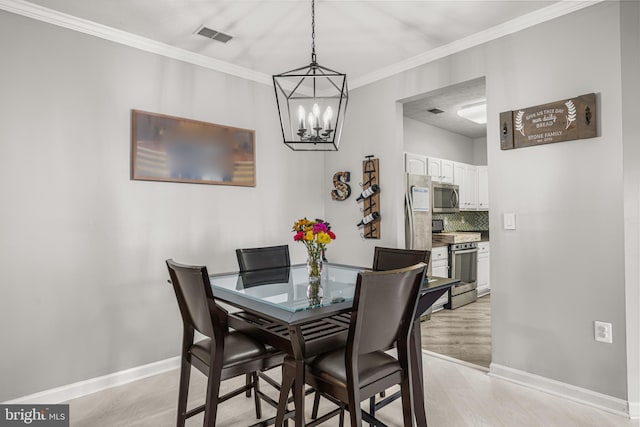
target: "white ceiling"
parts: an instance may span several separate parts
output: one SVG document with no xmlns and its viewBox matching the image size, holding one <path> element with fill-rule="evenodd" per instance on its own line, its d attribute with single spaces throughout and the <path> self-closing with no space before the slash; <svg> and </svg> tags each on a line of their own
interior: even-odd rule
<svg viewBox="0 0 640 427">
<path fill-rule="evenodd" d="M 12 0 L 12 3 L 33 4 L 101 24 L 268 75 L 276 74 L 310 63 L 311 2 L 302 0 L 33 0 Z M 567 8 L 566 2 L 548 1 L 483 1 L 374 1 L 316 0 L 316 46 L 318 63 L 346 74 L 349 80 L 358 79 L 430 51 L 512 22 L 525 20 L 533 15 L 537 21 L 552 18 L 554 14 L 547 11 L 560 6 Z M 235 38 L 225 44 L 204 38 L 193 33 L 202 25 L 230 34 Z M 0 8 L 6 0 L 0 0 Z"/>
<path fill-rule="evenodd" d="M 16 13 L 135 47 L 268 84 L 272 81 L 270 76 L 309 64 L 311 48 L 311 0 L 0 0 L 0 9 Z M 316 0 L 316 49 L 318 64 L 347 74 L 349 88 L 354 88 L 462 50 L 589 6 L 603 0 L 451 0 L 443 1 L 421 0 Z M 405 107 L 405 116 L 474 138 L 486 135 L 486 126 L 473 124 L 455 115 L 456 107 L 478 100 L 480 92 L 484 93 L 484 79 L 446 88 L 411 100 Z M 225 44 L 194 34 L 202 25 L 233 36 L 232 40 Z M 438 116 L 424 115 L 424 111 L 434 106 L 446 112 Z"/>
<path fill-rule="evenodd" d="M 486 99 L 486 93 L 485 78 L 483 77 L 436 90 L 413 98 L 403 104 L 403 116 L 471 138 L 486 137 L 486 124 L 478 124 L 458 116 L 457 112 L 460 108 Z M 435 114 L 427 111 L 434 108 L 440 109 L 443 113 Z"/>
</svg>

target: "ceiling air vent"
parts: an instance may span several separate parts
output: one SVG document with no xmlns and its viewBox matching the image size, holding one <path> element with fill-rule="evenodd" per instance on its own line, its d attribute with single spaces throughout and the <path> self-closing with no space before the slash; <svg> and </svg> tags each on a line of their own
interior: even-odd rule
<svg viewBox="0 0 640 427">
<path fill-rule="evenodd" d="M 204 26 L 201 26 L 196 32 L 196 34 L 218 41 L 225 43 L 232 39 L 232 36 L 212 29 Z"/>
<path fill-rule="evenodd" d="M 444 112 L 444 111 L 437 108 L 433 108 L 428 110 L 427 111 L 434 114 L 440 114 Z"/>
</svg>

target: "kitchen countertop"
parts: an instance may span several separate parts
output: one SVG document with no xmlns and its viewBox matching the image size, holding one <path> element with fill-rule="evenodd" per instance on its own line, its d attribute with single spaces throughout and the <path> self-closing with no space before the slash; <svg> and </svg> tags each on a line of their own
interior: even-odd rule
<svg viewBox="0 0 640 427">
<path fill-rule="evenodd" d="M 432 235 L 432 246 L 453 244 L 458 243 L 477 242 L 481 240 L 481 233 L 477 232 L 445 232 L 441 233 L 436 233 Z"/>
</svg>

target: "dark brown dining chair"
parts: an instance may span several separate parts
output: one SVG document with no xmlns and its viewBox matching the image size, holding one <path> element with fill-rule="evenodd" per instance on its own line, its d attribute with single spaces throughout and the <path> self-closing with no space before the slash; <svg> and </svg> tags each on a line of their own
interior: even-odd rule
<svg viewBox="0 0 640 427">
<path fill-rule="evenodd" d="M 236 249 L 236 254 L 238 262 L 239 270 L 242 273 L 250 272 L 258 270 L 290 267 L 290 258 L 288 245 L 281 245 L 265 247 L 251 248 Z M 246 384 L 249 384 L 252 380 L 249 374 L 246 377 Z M 251 389 L 246 390 L 246 396 L 250 397 L 251 393 Z M 271 379 L 265 378 L 266 382 Z"/>
<path fill-rule="evenodd" d="M 240 272 L 252 271 L 262 269 L 288 267 L 290 266 L 290 258 L 288 245 L 283 245 L 279 246 L 275 246 L 255 248 L 236 249 L 236 253 Z"/>
<path fill-rule="evenodd" d="M 422 262 L 428 265 L 429 264 L 431 251 L 427 250 L 416 250 L 389 248 L 379 247 L 375 247 L 374 251 L 373 270 L 376 271 L 383 271 L 408 267 L 416 264 Z"/>
<path fill-rule="evenodd" d="M 422 262 L 428 265 L 430 261 L 431 250 L 415 250 L 380 247 L 374 247 L 374 256 L 372 269 L 375 271 L 382 271 L 403 268 Z M 397 393 L 376 406 L 375 396 L 370 397 L 370 415 L 375 416 L 376 409 L 383 407 L 400 397 Z M 380 394 L 381 399 L 385 397 L 385 391 Z"/>
<path fill-rule="evenodd" d="M 409 336 L 412 326 L 420 290 L 427 268 L 426 264 L 420 263 L 413 266 L 401 269 L 377 272 L 362 272 L 358 274 L 346 346 L 320 355 L 308 361 L 305 374 L 306 382 L 330 400 L 346 406 L 350 413 L 351 426 L 361 426 L 363 420 L 374 425 L 376 420 L 360 408 L 360 403 L 396 384 L 400 384 L 401 390 L 404 426 L 412 426 L 412 411 L 409 376 Z M 276 425 L 283 419 L 287 409 L 288 392 L 295 378 L 295 362 L 287 356 L 283 371 L 283 380 Z M 398 348 L 396 359 L 384 351 L 394 345 Z"/>
<path fill-rule="evenodd" d="M 178 403 L 177 426 L 183 427 L 187 418 L 204 411 L 204 427 L 215 427 L 218 404 L 249 390 L 254 389 L 256 417 L 261 418 L 260 400 L 264 395 L 260 392 L 257 372 L 277 366 L 282 363 L 284 355 L 239 332 L 228 330 L 228 313 L 215 302 L 206 266 L 190 266 L 177 263 L 170 259 L 166 261 L 170 277 L 183 321 L 183 333 Z M 187 402 L 191 365 L 208 377 L 206 399 L 203 405 L 187 411 Z M 246 374 L 251 374 L 252 382 L 219 397 L 220 381 Z M 208 338 L 194 342 L 195 330 Z"/>
</svg>

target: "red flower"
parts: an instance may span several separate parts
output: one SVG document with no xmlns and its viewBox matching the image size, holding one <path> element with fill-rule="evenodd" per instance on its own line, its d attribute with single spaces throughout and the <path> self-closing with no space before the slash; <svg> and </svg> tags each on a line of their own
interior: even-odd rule
<svg viewBox="0 0 640 427">
<path fill-rule="evenodd" d="M 294 235 L 294 241 L 298 241 L 302 240 L 304 236 L 304 232 L 300 231 Z"/>
<path fill-rule="evenodd" d="M 334 234 L 330 229 L 328 232 L 329 237 L 333 240 L 337 239 L 336 238 L 335 232 Z"/>
</svg>

